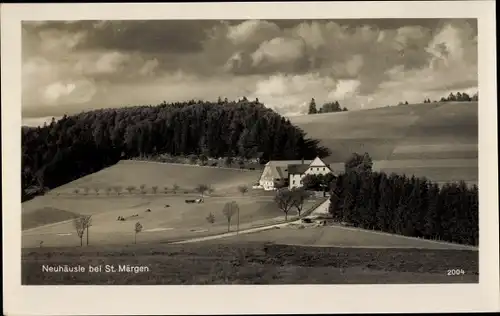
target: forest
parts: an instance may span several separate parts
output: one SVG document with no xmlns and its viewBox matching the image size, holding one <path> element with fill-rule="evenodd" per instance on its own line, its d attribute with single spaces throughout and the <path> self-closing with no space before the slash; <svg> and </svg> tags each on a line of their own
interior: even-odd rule
<svg viewBox="0 0 500 316">
<path fill-rule="evenodd" d="M 328 156 L 329 150 L 320 146 L 317 140 L 306 138 L 305 132 L 294 126 L 289 121 L 258 101 L 249 101 L 245 98 L 237 101 L 219 100 L 215 102 L 200 101 L 194 100 L 169 104 L 165 102 L 156 106 L 138 106 L 110 109 L 95 110 L 64 117 L 57 121 L 53 119 L 51 123 L 37 128 L 22 127 L 22 181 L 23 201 L 44 192 L 116 163 L 122 159 L 165 153 L 177 156 L 202 155 L 209 157 L 248 157 L 259 156 L 260 160 L 312 159 L 317 156 L 323 157 Z"/>
<path fill-rule="evenodd" d="M 464 244 L 477 245 L 479 241 L 478 202 L 478 186 L 468 187 L 465 182 L 455 183 L 448 183 L 441 187 L 423 178 L 411 177 L 402 175 L 379 173 L 361 174 L 353 172 L 340 175 L 332 184 L 330 203 L 330 212 L 335 220 L 347 222 L 357 227 L 368 229 L 372 229 L 414 237 L 440 240 Z"/>
<path fill-rule="evenodd" d="M 426 179 L 412 176 L 393 174 L 388 175 L 382 172 L 372 172 L 373 163 L 368 154 L 361 155 L 354 153 L 346 162 L 345 172 L 335 176 L 331 174 L 323 175 L 309 175 L 304 178 L 304 188 L 312 190 L 330 190 L 330 207 L 329 211 L 335 221 L 347 223 L 355 227 L 366 229 L 371 229 L 413 237 L 432 239 L 471 245 L 478 245 L 479 239 L 479 224 L 478 220 L 479 202 L 478 189 L 477 185 L 468 186 L 465 182 L 449 183 L 441 186 Z"/>
</svg>

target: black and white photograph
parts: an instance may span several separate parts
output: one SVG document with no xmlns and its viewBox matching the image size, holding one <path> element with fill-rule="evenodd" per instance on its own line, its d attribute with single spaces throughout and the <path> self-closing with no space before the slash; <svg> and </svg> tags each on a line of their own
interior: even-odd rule
<svg viewBox="0 0 500 316">
<path fill-rule="evenodd" d="M 2 92 L 16 93 L 17 104 L 8 104 L 2 93 L 2 123 L 8 120 L 6 108 L 20 118 L 2 129 L 2 169 L 18 180 L 9 182 L 9 194 L 3 188 L 3 198 L 16 208 L 2 210 L 15 223 L 16 255 L 10 259 L 20 272 L 14 283 L 32 292 L 41 286 L 66 290 L 65 286 L 154 286 L 221 285 L 228 292 L 240 285 L 253 285 L 258 289 L 274 285 L 362 285 L 481 286 L 492 270 L 480 268 L 483 252 L 498 266 L 498 242 L 491 247 L 485 237 L 498 237 L 498 216 L 496 138 L 496 82 L 494 77 L 495 53 L 481 61 L 482 47 L 495 48 L 495 30 L 482 34 L 480 12 L 487 16 L 490 1 L 468 1 L 469 9 L 476 2 L 476 14 L 463 15 L 458 0 L 456 13 L 393 17 L 362 14 L 357 18 L 337 12 L 317 17 L 286 15 L 287 2 L 273 4 L 284 14 L 255 16 L 242 9 L 233 17 L 212 6 L 204 19 L 202 9 L 163 6 L 164 18 L 126 14 L 105 16 L 94 3 L 95 16 L 79 16 L 78 9 L 56 19 L 41 13 L 16 18 L 19 47 L 16 89 L 7 88 L 4 49 L 8 44 L 5 20 L 14 16 L 2 11 Z M 271 4 L 254 3 L 254 12 L 271 10 Z M 5 157 L 8 153 L 16 163 L 9 168 Z M 303 2 L 306 12 L 322 13 Z M 126 4 L 107 5 L 108 10 L 124 8 Z M 489 306 L 498 306 L 498 299 L 489 299 Z M 490 222 L 488 234 L 482 232 L 486 221 Z M 332 9 L 336 3 L 316 3 Z M 433 9 L 433 1 L 419 3 Z"/>
</svg>

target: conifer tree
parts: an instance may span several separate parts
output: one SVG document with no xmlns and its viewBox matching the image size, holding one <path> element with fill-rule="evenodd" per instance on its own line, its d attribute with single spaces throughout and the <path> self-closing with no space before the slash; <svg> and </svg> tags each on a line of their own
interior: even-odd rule
<svg viewBox="0 0 500 316">
<path fill-rule="evenodd" d="M 316 107 L 316 103 L 314 98 L 312 98 L 309 104 L 309 107 L 308 114 L 314 114 L 318 113 L 318 111 Z"/>
</svg>

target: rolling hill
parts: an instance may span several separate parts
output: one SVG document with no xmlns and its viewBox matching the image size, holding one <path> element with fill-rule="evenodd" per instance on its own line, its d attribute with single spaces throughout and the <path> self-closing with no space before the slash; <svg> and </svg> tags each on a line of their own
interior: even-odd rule
<svg viewBox="0 0 500 316">
<path fill-rule="evenodd" d="M 478 102 L 440 102 L 397 106 L 357 111 L 298 116 L 289 118 L 292 123 L 305 131 L 309 137 L 320 140 L 320 144 L 331 150 L 331 155 L 324 160 L 330 163 L 345 161 L 352 152 L 368 152 L 374 161 L 374 170 L 425 176 L 434 181 L 441 182 L 464 180 L 470 183 L 478 183 Z"/>
<path fill-rule="evenodd" d="M 239 196 L 238 185 L 246 185 L 250 186 L 257 181 L 260 175 L 259 171 L 207 167 L 136 161 L 121 161 L 114 165 L 56 188 L 47 194 L 22 203 L 22 225 L 24 230 L 39 226 L 69 220 L 81 214 L 98 214 L 115 210 L 123 210 L 130 209 L 136 212 L 136 208 L 142 211 L 153 201 L 158 199 L 160 204 L 171 199 L 166 197 L 164 193 L 166 187 L 172 193 L 173 186 L 178 185 L 177 193 L 188 198 L 193 198 L 194 188 L 200 184 L 208 184 L 215 190 L 213 195 L 218 196 L 233 195 Z M 120 187 L 121 193 L 118 197 L 115 191 L 107 192 L 106 189 Z M 134 194 L 129 194 L 126 189 L 130 186 L 135 187 Z M 140 194 L 139 189 L 144 184 L 147 195 Z M 153 185 L 157 187 L 157 194 L 151 194 Z M 84 193 L 84 188 L 89 189 L 88 193 Z M 201 218 L 205 221 L 205 213 Z M 80 190 L 77 194 L 74 189 Z M 195 198 L 200 195 L 195 193 Z M 183 197 L 178 197 L 184 202 Z M 191 193 L 186 196 L 185 192 Z"/>
<path fill-rule="evenodd" d="M 158 186 L 158 191 L 163 191 L 165 186 L 171 189 L 176 183 L 179 187 L 179 191 L 188 190 L 192 191 L 197 185 L 202 184 L 210 185 L 219 193 L 229 191 L 237 192 L 237 186 L 242 184 L 251 185 L 259 180 L 260 171 L 209 167 L 202 167 L 191 165 L 148 162 L 123 160 L 112 166 L 95 173 L 88 175 L 54 189 L 52 193 L 72 193 L 75 188 L 81 189 L 87 186 L 91 190 L 98 187 L 104 195 L 104 190 L 109 187 L 118 186 L 122 187 L 123 192 L 126 192 L 126 186 L 135 186 L 138 190 L 140 185 L 144 184 L 150 193 L 152 186 Z"/>
</svg>

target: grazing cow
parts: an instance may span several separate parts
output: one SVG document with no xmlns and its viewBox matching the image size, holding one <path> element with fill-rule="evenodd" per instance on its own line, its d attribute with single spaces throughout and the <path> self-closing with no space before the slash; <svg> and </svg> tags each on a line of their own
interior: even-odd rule
<svg viewBox="0 0 500 316">
<path fill-rule="evenodd" d="M 147 209 L 146 212 L 151 212 L 151 210 L 149 209 Z"/>
<path fill-rule="evenodd" d="M 201 199 L 196 199 L 195 202 L 198 203 L 203 203 L 204 202 L 203 199 L 199 198 Z"/>
<path fill-rule="evenodd" d="M 194 203 L 197 201 L 193 199 L 190 200 L 185 200 L 185 203 Z"/>
<path fill-rule="evenodd" d="M 171 205 L 167 204 L 166 203 L 165 208 L 169 208 L 170 206 Z"/>
</svg>

